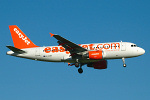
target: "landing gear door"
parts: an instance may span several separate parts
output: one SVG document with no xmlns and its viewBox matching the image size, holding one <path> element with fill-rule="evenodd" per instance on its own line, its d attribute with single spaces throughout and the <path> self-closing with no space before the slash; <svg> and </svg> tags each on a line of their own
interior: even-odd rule
<svg viewBox="0 0 150 100">
<path fill-rule="evenodd" d="M 126 43 L 121 42 L 121 51 L 125 51 L 126 49 Z"/>
</svg>

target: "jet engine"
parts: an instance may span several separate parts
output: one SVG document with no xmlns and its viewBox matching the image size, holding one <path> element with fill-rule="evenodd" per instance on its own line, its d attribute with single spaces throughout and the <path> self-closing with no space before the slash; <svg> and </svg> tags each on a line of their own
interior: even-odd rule
<svg viewBox="0 0 150 100">
<path fill-rule="evenodd" d="M 103 51 L 88 51 L 86 54 L 82 55 L 83 58 L 96 59 L 102 59 L 103 57 Z"/>
<path fill-rule="evenodd" d="M 95 62 L 87 64 L 87 67 L 93 67 L 95 69 L 106 69 L 107 67 L 107 61 L 106 60 L 102 60 L 102 61 Z"/>
</svg>

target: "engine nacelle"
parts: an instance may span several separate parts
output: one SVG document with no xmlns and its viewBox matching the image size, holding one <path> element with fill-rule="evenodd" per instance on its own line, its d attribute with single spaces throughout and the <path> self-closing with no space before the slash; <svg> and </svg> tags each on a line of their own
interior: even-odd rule
<svg viewBox="0 0 150 100">
<path fill-rule="evenodd" d="M 103 51 L 90 51 L 82 56 L 85 58 L 94 59 L 102 59 L 103 57 Z"/>
<path fill-rule="evenodd" d="M 87 63 L 87 67 L 93 67 L 95 69 L 106 69 L 107 67 L 107 61 L 106 60 L 102 60 L 102 61 L 95 62 L 88 64 Z"/>
</svg>

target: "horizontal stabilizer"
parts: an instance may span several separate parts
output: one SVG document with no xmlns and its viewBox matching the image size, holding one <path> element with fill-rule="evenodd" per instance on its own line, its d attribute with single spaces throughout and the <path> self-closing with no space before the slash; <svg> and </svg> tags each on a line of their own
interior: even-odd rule
<svg viewBox="0 0 150 100">
<path fill-rule="evenodd" d="M 20 49 L 16 48 L 12 46 L 5 46 L 14 52 L 17 53 L 22 53 L 20 54 L 25 53 L 26 53 L 26 52 Z"/>
</svg>

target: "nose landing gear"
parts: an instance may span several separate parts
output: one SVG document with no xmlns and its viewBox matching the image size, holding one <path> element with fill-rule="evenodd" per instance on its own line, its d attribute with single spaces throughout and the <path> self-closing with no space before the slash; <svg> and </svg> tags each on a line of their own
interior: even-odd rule
<svg viewBox="0 0 150 100">
<path fill-rule="evenodd" d="M 125 60 L 124 56 L 122 59 L 123 63 L 123 67 L 126 67 Z"/>
<path fill-rule="evenodd" d="M 123 64 L 123 67 L 126 67 L 126 64 Z"/>
</svg>

